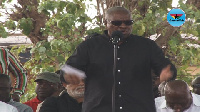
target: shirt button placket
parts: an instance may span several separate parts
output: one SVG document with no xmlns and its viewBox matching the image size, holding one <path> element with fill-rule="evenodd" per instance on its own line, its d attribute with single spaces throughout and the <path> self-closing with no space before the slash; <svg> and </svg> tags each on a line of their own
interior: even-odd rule
<svg viewBox="0 0 200 112">
<path fill-rule="evenodd" d="M 120 110 L 120 112 L 122 112 L 122 106 L 118 107 Z M 120 69 L 117 70 L 118 74 L 122 71 Z M 118 56 L 117 61 L 120 61 L 121 58 L 119 57 Z M 122 85 L 121 84 L 120 80 L 118 83 L 118 86 Z M 123 96 L 120 94 L 117 96 L 120 98 Z M 117 48 L 120 49 L 119 45 Z"/>
</svg>

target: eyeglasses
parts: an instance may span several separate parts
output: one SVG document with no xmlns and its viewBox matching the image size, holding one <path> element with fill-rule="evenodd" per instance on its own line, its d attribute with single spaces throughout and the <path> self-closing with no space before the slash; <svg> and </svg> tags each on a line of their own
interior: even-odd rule
<svg viewBox="0 0 200 112">
<path fill-rule="evenodd" d="M 123 21 L 107 21 L 110 22 L 112 25 L 119 26 L 123 23 L 128 26 L 132 25 L 134 21 L 132 20 L 127 20 Z"/>
</svg>

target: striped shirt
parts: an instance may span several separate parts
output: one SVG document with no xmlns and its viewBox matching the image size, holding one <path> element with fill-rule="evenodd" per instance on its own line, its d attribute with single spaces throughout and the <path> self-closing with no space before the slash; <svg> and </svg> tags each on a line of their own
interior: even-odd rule
<svg viewBox="0 0 200 112">
<path fill-rule="evenodd" d="M 7 50 L 9 49 L 6 49 L 0 48 L 0 73 L 3 74 L 9 75 L 7 74 L 12 73 L 12 76 L 13 74 L 15 80 L 14 85 L 14 92 L 24 93 L 26 85 L 27 85 L 27 73 L 25 69 L 24 69 L 20 63 L 12 53 Z"/>
</svg>

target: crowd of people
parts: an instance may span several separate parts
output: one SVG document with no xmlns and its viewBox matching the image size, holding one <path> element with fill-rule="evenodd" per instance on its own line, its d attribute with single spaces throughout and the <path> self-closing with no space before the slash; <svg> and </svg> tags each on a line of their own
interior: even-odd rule
<svg viewBox="0 0 200 112">
<path fill-rule="evenodd" d="M 0 63 L 0 112 L 199 112 L 200 108 L 200 77 L 196 77 L 192 82 L 192 86 L 193 90 L 191 91 L 188 85 L 185 81 L 176 79 L 177 73 L 175 66 L 164 55 L 161 48 L 159 48 L 155 42 L 149 39 L 134 35 L 131 34 L 133 22 L 131 12 L 125 8 L 121 7 L 112 7 L 107 10 L 105 14 L 105 23 L 106 29 L 103 34 L 96 34 L 91 36 L 80 44 L 72 55 L 68 59 L 63 67 L 59 71 L 53 72 L 43 72 L 37 75 L 35 81 L 36 85 L 35 89 L 36 97 L 24 103 L 20 103 L 20 96 L 24 94 L 25 88 L 27 84 L 27 73 L 20 63 L 7 49 L 0 49 L 1 58 Z M 152 70 L 156 78 L 152 82 Z M 118 43 L 113 43 L 114 39 L 119 39 Z M 11 76 L 15 79 L 13 87 Z M 113 50 L 116 48 L 117 52 Z M 154 90 L 157 93 L 153 93 Z"/>
</svg>

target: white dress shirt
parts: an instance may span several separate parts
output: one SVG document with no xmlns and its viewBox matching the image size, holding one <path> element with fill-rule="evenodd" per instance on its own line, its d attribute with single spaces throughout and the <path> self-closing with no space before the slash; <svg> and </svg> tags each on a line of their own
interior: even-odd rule
<svg viewBox="0 0 200 112">
<path fill-rule="evenodd" d="M 167 107 L 166 103 L 165 96 L 160 97 L 156 98 L 155 99 L 155 104 L 157 112 L 173 112 L 173 110 L 171 108 Z M 184 112 L 200 112 L 200 95 L 199 95 L 192 93 L 193 101 L 192 105 L 191 103 L 190 109 L 189 107 L 188 109 L 183 111 Z"/>
<path fill-rule="evenodd" d="M 0 101 L 0 112 L 18 112 L 17 108 L 14 107 L 6 103 Z"/>
</svg>

